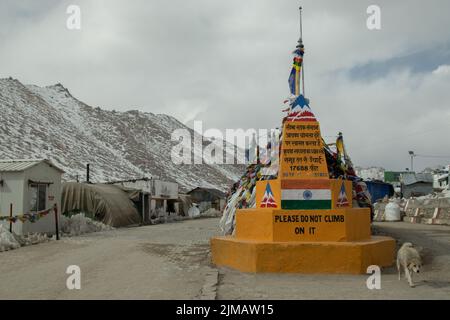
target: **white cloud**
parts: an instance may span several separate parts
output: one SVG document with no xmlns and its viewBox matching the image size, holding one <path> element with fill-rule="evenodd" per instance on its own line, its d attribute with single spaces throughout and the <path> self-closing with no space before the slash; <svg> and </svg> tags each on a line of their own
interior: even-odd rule
<svg viewBox="0 0 450 320">
<path fill-rule="evenodd" d="M 433 71 L 433 74 L 438 75 L 449 75 L 450 73 L 450 65 L 441 65 Z"/>
<path fill-rule="evenodd" d="M 139 109 L 143 111 L 174 115 L 181 121 L 202 120 L 205 128 L 268 128 L 280 125 L 284 98 L 288 95 L 287 79 L 291 62 L 290 54 L 298 38 L 297 1 L 239 0 L 221 1 L 199 0 L 147 1 L 89 0 L 67 1 L 44 0 L 39 2 L 25 0 L 20 2 L 0 2 L 0 77 L 12 76 L 26 83 L 45 85 L 61 82 L 79 99 L 91 105 L 116 110 Z M 450 98 L 448 77 L 443 77 L 448 65 L 425 74 L 413 74 L 407 69 L 396 70 L 386 76 L 372 81 L 351 79 L 337 72 L 374 61 L 381 61 L 450 43 L 450 29 L 448 19 L 450 1 L 438 0 L 428 3 L 421 1 L 378 1 L 382 14 L 381 31 L 369 31 L 366 27 L 366 8 L 373 2 L 364 0 L 340 1 L 320 1 L 306 0 L 301 3 L 304 8 L 304 23 L 306 92 L 321 122 L 324 135 L 331 135 L 343 130 L 354 162 L 362 166 L 377 165 L 401 169 L 408 164 L 407 149 L 416 148 L 417 152 L 439 154 L 441 149 L 450 149 L 444 136 L 448 135 L 448 102 Z M 66 8 L 70 4 L 79 4 L 82 12 L 82 31 L 70 31 L 65 28 Z M 419 167 L 430 164 L 424 160 L 417 159 Z"/>
</svg>

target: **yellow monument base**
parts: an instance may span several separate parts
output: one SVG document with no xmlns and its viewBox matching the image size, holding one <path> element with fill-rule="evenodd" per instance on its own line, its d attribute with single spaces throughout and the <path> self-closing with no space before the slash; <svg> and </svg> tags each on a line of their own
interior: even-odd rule
<svg viewBox="0 0 450 320">
<path fill-rule="evenodd" d="M 212 261 L 219 266 L 227 266 L 245 272 L 337 273 L 359 274 L 367 272 L 367 266 L 374 265 L 381 267 L 393 265 L 396 240 L 391 238 L 371 236 L 370 223 L 370 208 L 353 208 L 353 190 L 351 181 L 342 179 L 330 179 L 318 122 L 310 119 L 314 117 L 308 108 L 302 111 L 291 121 L 284 122 L 278 178 L 271 180 L 261 180 L 256 182 L 256 208 L 236 210 L 236 228 L 234 237 L 218 237 L 211 239 Z"/>
<path fill-rule="evenodd" d="M 245 272 L 318 273 L 358 274 L 367 272 L 367 267 L 374 264 L 383 267 L 392 265 L 394 260 L 395 240 L 388 237 L 370 236 L 370 210 L 361 208 L 347 208 L 343 209 L 317 210 L 245 209 L 236 211 L 236 232 L 234 237 L 230 236 L 211 238 L 212 262 L 218 266 L 227 266 Z"/>
<path fill-rule="evenodd" d="M 211 238 L 211 246 L 213 263 L 218 266 L 224 266 L 246 272 L 299 273 L 359 274 L 366 273 L 369 265 L 387 266 L 392 265 L 394 258 L 395 240 L 387 237 L 375 237 L 365 240 L 350 242 L 268 242 L 237 239 L 232 236 Z"/>
</svg>

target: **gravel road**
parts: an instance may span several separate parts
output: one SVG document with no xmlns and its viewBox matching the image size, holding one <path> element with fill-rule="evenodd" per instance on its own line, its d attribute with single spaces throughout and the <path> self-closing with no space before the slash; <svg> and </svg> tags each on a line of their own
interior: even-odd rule
<svg viewBox="0 0 450 320">
<path fill-rule="evenodd" d="M 217 219 L 201 219 L 195 220 L 132 228 L 119 229 L 80 236 L 22 248 L 16 250 L 0 253 L 0 299 L 193 299 L 202 297 L 202 290 L 205 285 L 205 279 L 211 278 L 210 273 L 215 270 L 210 267 L 209 238 L 217 232 Z M 66 281 L 69 276 L 65 271 L 69 265 L 78 265 L 81 270 L 81 290 L 67 290 Z"/>
<path fill-rule="evenodd" d="M 375 233 L 393 236 L 401 242 L 409 241 L 423 248 L 425 265 L 422 273 L 416 277 L 417 286 L 411 289 L 405 280 L 398 281 L 395 267 L 382 269 L 381 290 L 369 290 L 366 285 L 367 275 L 311 275 L 289 274 L 245 274 L 226 268 L 215 269 L 210 262 L 209 238 L 218 234 L 218 218 L 209 218 L 141 227 L 120 229 L 59 240 L 0 253 L 0 299 L 215 299 L 429 299 L 450 299 L 450 226 L 432 226 L 403 223 L 375 223 L 374 228 Z M 66 286 L 68 265 L 78 265 L 81 269 L 81 290 L 69 290 Z"/>
</svg>

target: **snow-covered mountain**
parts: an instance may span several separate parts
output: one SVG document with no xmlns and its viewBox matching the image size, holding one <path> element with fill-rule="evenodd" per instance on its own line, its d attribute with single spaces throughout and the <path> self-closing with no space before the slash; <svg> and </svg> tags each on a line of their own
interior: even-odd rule
<svg viewBox="0 0 450 320">
<path fill-rule="evenodd" d="M 194 131 L 169 115 L 146 113 L 134 110 L 125 112 L 109 111 L 92 107 L 74 98 L 67 89 L 60 84 L 44 87 L 32 85 L 24 85 L 16 79 L 0 79 L 0 159 L 23 158 L 48 158 L 66 171 L 64 180 L 75 180 L 78 174 L 80 180 L 85 179 L 85 164 L 91 163 L 91 181 L 99 182 L 147 177 L 151 176 L 178 182 L 184 191 L 198 186 L 214 187 L 224 190 L 243 173 L 243 165 L 176 165 L 171 160 L 171 149 L 177 142 L 171 142 L 171 134 L 176 129 L 189 129 L 193 141 Z M 204 146 L 211 143 L 206 139 Z"/>
</svg>

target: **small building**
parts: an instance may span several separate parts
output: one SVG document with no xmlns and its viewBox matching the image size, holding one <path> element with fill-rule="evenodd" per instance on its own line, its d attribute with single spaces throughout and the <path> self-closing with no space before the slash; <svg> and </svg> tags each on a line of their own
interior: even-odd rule
<svg viewBox="0 0 450 320">
<path fill-rule="evenodd" d="M 450 166 L 448 165 L 443 168 L 435 170 L 433 176 L 433 187 L 436 192 L 440 192 L 444 190 L 448 189 L 449 183 L 449 172 Z"/>
<path fill-rule="evenodd" d="M 58 214 L 60 214 L 61 202 L 61 178 L 64 171 L 56 166 L 50 161 L 46 159 L 32 159 L 28 160 L 0 160 L 0 216 L 9 216 L 11 204 L 13 216 L 39 212 L 52 208 L 56 203 L 58 210 Z M 16 234 L 21 235 L 29 233 L 42 233 L 55 234 L 55 214 L 52 212 L 34 222 L 27 221 L 23 222 L 19 220 L 12 224 L 12 229 Z M 3 220 L 1 223 L 9 229 L 9 222 Z"/>
<path fill-rule="evenodd" d="M 197 187 L 186 194 L 190 195 L 193 202 L 198 204 L 201 212 L 202 212 L 210 208 L 213 208 L 221 212 L 225 206 L 226 194 L 220 190 L 211 188 Z"/>
<path fill-rule="evenodd" d="M 400 178 L 401 184 L 401 193 L 404 198 L 417 197 L 427 195 L 433 193 L 433 177 L 431 173 L 418 173 L 410 172 L 401 174 Z"/>
<path fill-rule="evenodd" d="M 384 182 L 392 184 L 395 187 L 393 188 L 402 186 L 401 185 L 401 183 L 400 178 L 402 174 L 408 174 L 413 173 L 415 172 L 405 171 L 385 171 L 384 174 Z"/>
<path fill-rule="evenodd" d="M 179 199 L 179 190 L 177 182 L 164 181 L 150 178 L 142 178 L 140 179 L 134 179 L 109 182 L 111 184 L 117 185 L 126 188 L 141 190 L 142 195 L 136 204 L 144 222 L 148 222 L 152 218 L 156 217 L 158 212 L 173 213 L 178 213 L 179 209 L 178 205 Z"/>
<path fill-rule="evenodd" d="M 356 175 L 365 181 L 370 181 L 374 180 L 379 181 L 384 181 L 385 172 L 384 168 L 378 167 L 371 167 L 367 168 L 355 167 L 355 171 Z"/>
<path fill-rule="evenodd" d="M 435 190 L 438 191 L 442 191 L 446 189 L 448 189 L 449 183 L 449 173 L 445 173 L 437 176 L 435 180 L 436 180 L 434 185 L 433 185 Z"/>
</svg>

